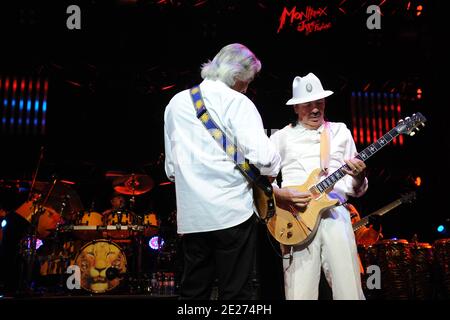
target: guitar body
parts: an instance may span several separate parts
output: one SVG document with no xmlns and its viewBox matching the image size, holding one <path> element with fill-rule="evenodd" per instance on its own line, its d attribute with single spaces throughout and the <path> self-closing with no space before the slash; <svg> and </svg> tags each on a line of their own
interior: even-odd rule
<svg viewBox="0 0 450 320">
<path fill-rule="evenodd" d="M 271 198 L 267 196 L 265 192 L 260 188 L 256 186 L 253 186 L 253 196 L 255 204 L 256 210 L 257 211 L 259 216 L 262 220 L 266 219 L 270 212 L 271 207 L 272 207 L 272 211 L 275 203 L 275 201 L 274 197 Z M 273 203 L 271 205 L 270 202 L 272 199 Z"/>
<path fill-rule="evenodd" d="M 286 245 L 302 245 L 311 241 L 315 234 L 319 225 L 322 213 L 338 204 L 340 200 L 328 198 L 327 193 L 314 195 L 306 209 L 302 211 L 297 209 L 290 211 L 276 207 L 276 214 L 268 222 L 267 226 L 272 236 L 279 242 Z M 306 192 L 319 181 L 321 169 L 315 169 L 309 176 L 306 182 L 300 186 L 292 186 L 288 187 L 302 192 Z"/>
</svg>

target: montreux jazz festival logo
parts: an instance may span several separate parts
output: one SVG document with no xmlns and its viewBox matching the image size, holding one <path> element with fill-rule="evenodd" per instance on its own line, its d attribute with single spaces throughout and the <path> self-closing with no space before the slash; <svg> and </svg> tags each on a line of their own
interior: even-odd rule
<svg viewBox="0 0 450 320">
<path fill-rule="evenodd" d="M 327 21 L 327 7 L 320 7 L 316 8 L 309 6 L 307 6 L 304 8 L 297 9 L 297 6 L 292 7 L 294 8 L 289 9 L 284 6 L 283 11 L 280 17 L 280 22 L 277 33 L 286 27 L 291 27 L 295 28 L 299 32 L 303 32 L 306 36 L 314 32 L 317 32 L 329 29 L 332 26 L 331 22 Z"/>
</svg>

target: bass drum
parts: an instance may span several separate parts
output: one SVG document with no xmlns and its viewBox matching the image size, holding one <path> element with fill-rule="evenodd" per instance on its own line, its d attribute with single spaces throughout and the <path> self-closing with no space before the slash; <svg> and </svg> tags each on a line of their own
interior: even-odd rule
<svg viewBox="0 0 450 320">
<path fill-rule="evenodd" d="M 102 239 L 92 241 L 84 245 L 75 257 L 75 265 L 79 266 L 81 274 L 81 287 L 86 290 L 95 293 L 104 293 L 118 287 L 121 283 L 123 275 L 127 272 L 127 264 L 126 257 L 120 246 L 109 240 Z"/>
</svg>

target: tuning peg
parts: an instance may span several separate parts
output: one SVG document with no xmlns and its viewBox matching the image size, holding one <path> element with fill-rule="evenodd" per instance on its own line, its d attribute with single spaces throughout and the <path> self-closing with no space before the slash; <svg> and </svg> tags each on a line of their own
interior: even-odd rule
<svg viewBox="0 0 450 320">
<path fill-rule="evenodd" d="M 421 123 L 422 127 L 425 127 L 425 123 L 421 122 L 423 123 Z"/>
<path fill-rule="evenodd" d="M 415 132 L 413 131 L 408 135 L 413 136 L 415 135 Z"/>
<path fill-rule="evenodd" d="M 405 120 L 401 119 L 397 122 L 400 123 L 405 122 L 403 121 Z"/>
<path fill-rule="evenodd" d="M 410 118 L 411 117 L 406 117 L 405 120 L 409 120 Z"/>
</svg>

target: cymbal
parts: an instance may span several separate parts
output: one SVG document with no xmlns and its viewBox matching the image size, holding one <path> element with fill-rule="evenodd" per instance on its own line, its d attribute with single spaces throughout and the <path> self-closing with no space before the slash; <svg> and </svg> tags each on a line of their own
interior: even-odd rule
<svg viewBox="0 0 450 320">
<path fill-rule="evenodd" d="M 64 217 L 70 217 L 78 212 L 83 211 L 83 205 L 77 193 L 71 186 L 73 182 L 62 180 L 57 180 L 52 190 L 53 183 L 51 182 L 36 181 L 33 187 L 33 192 L 39 192 L 42 196 L 41 202 L 48 196 L 47 202 L 44 205 L 52 208 L 59 213 Z"/>
<path fill-rule="evenodd" d="M 151 177 L 147 175 L 141 174 L 126 174 L 128 175 L 119 176 L 113 180 L 113 186 L 115 191 L 121 194 L 128 195 L 140 195 L 148 192 L 154 187 L 154 183 Z"/>
</svg>

